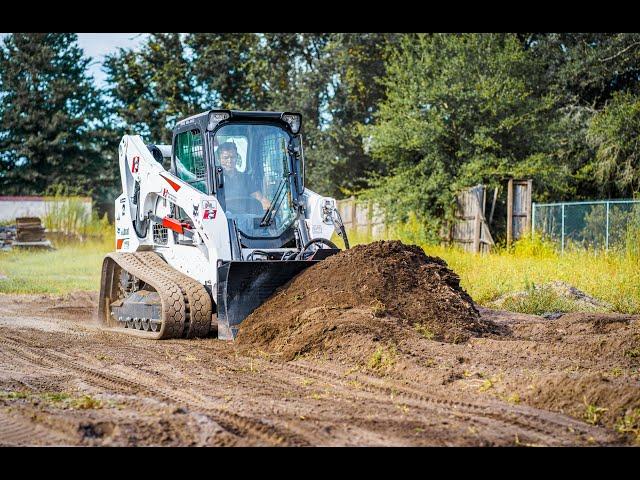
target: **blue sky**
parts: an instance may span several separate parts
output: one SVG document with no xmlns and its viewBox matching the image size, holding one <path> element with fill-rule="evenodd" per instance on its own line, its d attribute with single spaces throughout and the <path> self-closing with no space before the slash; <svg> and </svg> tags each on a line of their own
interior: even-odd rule
<svg viewBox="0 0 640 480">
<path fill-rule="evenodd" d="M 85 55 L 93 59 L 88 72 L 95 77 L 97 86 L 100 88 L 105 86 L 105 78 L 106 76 L 102 70 L 102 65 L 105 55 L 116 52 L 118 48 L 131 48 L 135 49 L 140 46 L 148 35 L 147 33 L 77 33 L 78 37 L 78 45 L 84 50 Z M 0 40 L 8 34 L 6 33 L 0 33 Z"/>
<path fill-rule="evenodd" d="M 101 70 L 105 55 L 116 52 L 118 48 L 137 48 L 143 43 L 145 38 L 148 34 L 144 33 L 78 33 L 78 44 L 84 51 L 86 56 L 92 57 L 93 61 L 90 66 L 89 71 L 94 77 L 98 87 L 104 87 L 105 75 Z"/>
</svg>

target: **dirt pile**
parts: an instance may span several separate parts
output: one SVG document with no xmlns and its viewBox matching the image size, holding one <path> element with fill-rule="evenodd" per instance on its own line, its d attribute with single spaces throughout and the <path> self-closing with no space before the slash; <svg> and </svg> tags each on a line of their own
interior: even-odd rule
<svg viewBox="0 0 640 480">
<path fill-rule="evenodd" d="M 405 245 L 398 241 L 380 241 L 365 245 L 360 245 L 328 258 L 301 273 L 243 321 L 237 340 L 238 344 L 270 352 L 283 354 L 285 358 L 292 358 L 297 354 L 343 347 L 353 341 L 353 336 L 365 336 L 375 341 L 397 340 L 410 331 L 431 339 L 454 343 L 466 341 L 470 336 L 480 336 L 494 330 L 493 324 L 482 320 L 470 296 L 460 287 L 459 278 L 441 258 L 427 256 L 419 246 Z"/>
</svg>

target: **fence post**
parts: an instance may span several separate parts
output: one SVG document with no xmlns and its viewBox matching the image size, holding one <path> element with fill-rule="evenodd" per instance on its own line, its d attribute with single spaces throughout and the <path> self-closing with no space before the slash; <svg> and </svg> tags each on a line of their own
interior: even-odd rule
<svg viewBox="0 0 640 480">
<path fill-rule="evenodd" d="M 534 236 L 535 218 L 535 207 L 536 207 L 535 203 L 532 203 L 531 206 L 531 237 L 533 240 Z"/>
<path fill-rule="evenodd" d="M 368 203 L 367 221 L 368 225 L 367 226 L 367 230 L 368 238 L 372 240 L 373 232 L 373 201 L 371 198 Z"/>
<path fill-rule="evenodd" d="M 513 179 L 509 179 L 508 183 L 507 198 L 507 247 L 510 247 L 512 242 L 513 220 Z"/>
<path fill-rule="evenodd" d="M 564 252 L 565 234 L 565 227 L 564 229 L 565 223 L 565 205 L 563 202 L 561 205 L 561 250 L 562 254 Z"/>
<path fill-rule="evenodd" d="M 473 250 L 474 253 L 479 253 L 480 249 L 480 245 L 481 229 L 482 226 L 480 218 L 480 211 L 479 208 L 476 212 L 474 223 L 474 227 Z"/>
<path fill-rule="evenodd" d="M 608 200 L 606 203 L 606 249 L 608 252 L 609 244 L 609 214 L 610 204 Z"/>
</svg>

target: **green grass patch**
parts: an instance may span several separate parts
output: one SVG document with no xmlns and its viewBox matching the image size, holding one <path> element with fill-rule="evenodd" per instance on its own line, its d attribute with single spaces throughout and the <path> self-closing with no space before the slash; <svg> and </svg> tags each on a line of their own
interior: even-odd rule
<svg viewBox="0 0 640 480">
<path fill-rule="evenodd" d="M 588 403 L 585 396 L 584 403 L 585 409 L 583 415 L 584 420 L 591 425 L 595 425 L 599 424 L 603 414 L 609 410 L 606 408 L 600 407 L 594 404 Z"/>
<path fill-rule="evenodd" d="M 0 293 L 33 293 L 64 294 L 75 291 L 97 291 L 99 287 L 102 263 L 105 254 L 115 249 L 113 237 L 103 241 L 89 241 L 64 245 L 54 251 L 36 250 L 21 250 L 17 249 L 0 252 L 0 272 L 9 278 L 0 281 Z"/>
<path fill-rule="evenodd" d="M 616 429 L 619 433 L 626 434 L 632 434 L 635 438 L 635 443 L 640 443 L 640 408 L 635 408 L 626 414 L 621 418 L 620 418 L 616 424 Z"/>
<path fill-rule="evenodd" d="M 526 295 L 521 297 L 508 297 L 502 304 L 500 308 L 506 310 L 514 312 L 537 315 L 553 312 L 564 312 L 580 311 L 580 307 L 574 302 L 561 296 L 551 288 L 543 286 L 536 288 L 532 284 L 526 288 Z"/>
<path fill-rule="evenodd" d="M 425 338 L 431 340 L 433 340 L 435 336 L 435 333 L 429 329 L 426 325 L 427 324 L 420 323 L 416 323 L 414 326 L 415 331 Z"/>
<path fill-rule="evenodd" d="M 387 370 L 391 368 L 396 362 L 397 352 L 394 346 L 388 347 L 384 347 L 382 346 L 377 348 L 375 352 L 370 356 L 368 360 L 367 365 L 371 370 L 378 372 L 382 372 Z"/>
</svg>

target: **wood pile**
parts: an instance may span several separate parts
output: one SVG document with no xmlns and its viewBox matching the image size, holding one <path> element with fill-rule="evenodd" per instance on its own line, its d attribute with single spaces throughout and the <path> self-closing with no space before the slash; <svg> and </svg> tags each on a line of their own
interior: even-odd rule
<svg viewBox="0 0 640 480">
<path fill-rule="evenodd" d="M 41 242 L 46 241 L 45 228 L 42 226 L 41 219 L 37 217 L 20 217 L 16 219 L 16 242 Z"/>
</svg>

